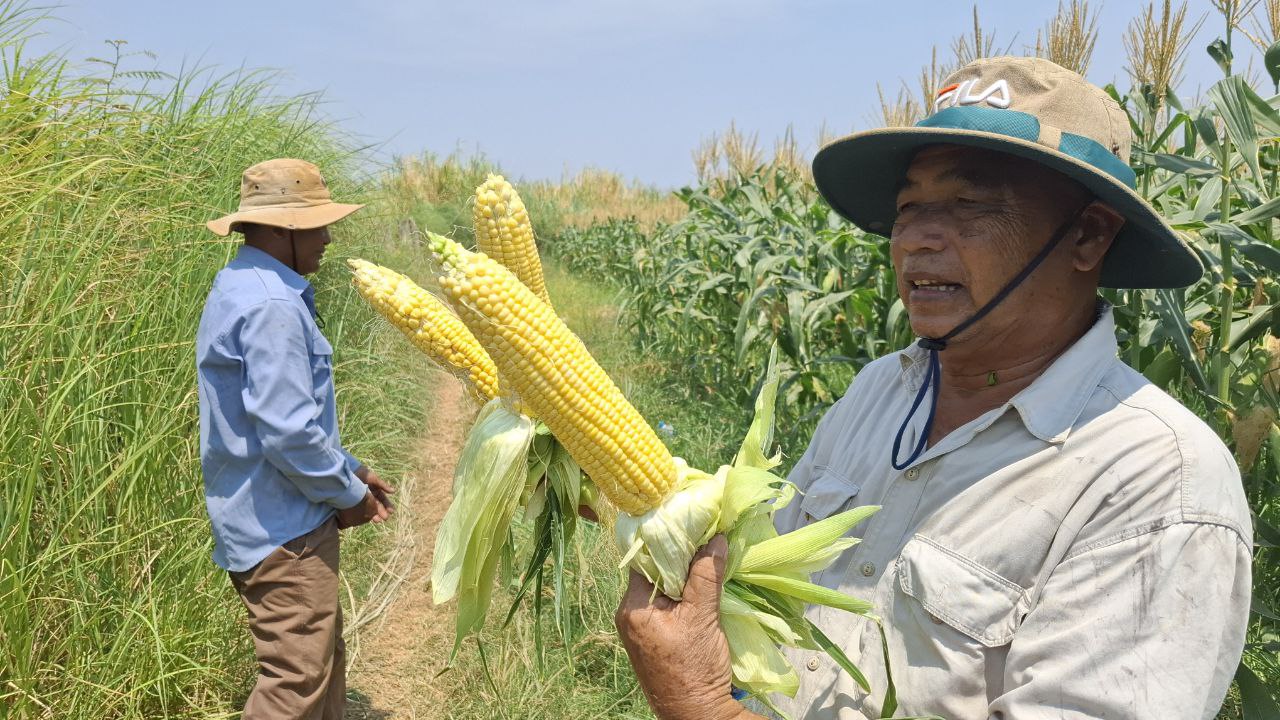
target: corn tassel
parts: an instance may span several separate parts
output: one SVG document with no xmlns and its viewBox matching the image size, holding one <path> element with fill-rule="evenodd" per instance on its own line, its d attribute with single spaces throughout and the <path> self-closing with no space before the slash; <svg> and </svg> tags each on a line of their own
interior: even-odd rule
<svg viewBox="0 0 1280 720">
<path fill-rule="evenodd" d="M 418 348 L 447 369 L 451 368 L 466 376 L 479 396 L 488 401 L 500 395 L 497 369 L 487 353 L 459 318 L 442 302 L 408 278 L 387 268 L 359 259 L 351 259 L 347 262 L 354 272 L 354 284 L 362 296 L 383 316 L 412 340 Z"/>
<path fill-rule="evenodd" d="M 500 175 L 490 174 L 484 183 L 477 188 L 473 216 L 473 226 L 478 250 L 507 268 L 544 303 L 551 304 L 545 285 L 542 267 L 529 217 L 522 201 L 515 189 Z"/>
<path fill-rule="evenodd" d="M 509 388 L 555 435 L 601 491 L 618 509 L 637 516 L 659 506 L 674 490 L 677 478 L 676 462 L 654 432 L 553 310 L 503 266 L 481 253 L 471 253 L 450 239 L 429 233 L 429 247 L 445 267 L 439 284 L 461 317 L 490 355 Z"/>
</svg>

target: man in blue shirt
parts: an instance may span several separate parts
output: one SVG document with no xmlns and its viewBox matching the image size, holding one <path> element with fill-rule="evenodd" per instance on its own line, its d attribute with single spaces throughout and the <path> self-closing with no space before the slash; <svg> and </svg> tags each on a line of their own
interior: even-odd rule
<svg viewBox="0 0 1280 720">
<path fill-rule="evenodd" d="M 243 720 L 298 718 L 340 720 L 345 706 L 345 675 L 341 612 L 338 597 L 338 529 L 388 519 L 393 489 L 344 449 L 339 438 L 332 371 L 332 347 L 321 331 L 313 289 L 303 276 L 317 271 L 330 238 L 327 227 L 363 206 L 334 203 L 317 167 L 305 161 L 279 158 L 252 166 L 243 173 L 240 210 L 207 224 L 216 235 L 242 232 L 246 243 L 216 276 L 202 315 L 196 343 L 201 428 L 200 445 L 207 506 L 215 541 L 213 561 L 227 571 L 249 614 L 260 673 L 244 709 Z"/>
</svg>

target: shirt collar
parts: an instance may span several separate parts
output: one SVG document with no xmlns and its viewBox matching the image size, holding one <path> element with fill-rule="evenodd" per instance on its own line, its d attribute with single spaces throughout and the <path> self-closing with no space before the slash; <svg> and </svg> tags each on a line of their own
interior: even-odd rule
<svg viewBox="0 0 1280 720">
<path fill-rule="evenodd" d="M 1066 439 L 1092 393 L 1117 357 L 1118 350 L 1112 306 L 1099 300 L 1097 319 L 1092 327 L 1059 357 L 1029 386 L 1016 395 L 1000 409 L 1001 413 L 1010 406 L 1015 408 L 1028 431 L 1045 442 L 1058 443 Z M 903 380 L 912 394 L 918 389 L 928 358 L 928 352 L 914 344 L 899 353 Z"/>
<path fill-rule="evenodd" d="M 247 245 L 241 245 L 236 256 L 236 260 L 248 266 L 273 272 L 279 276 L 286 286 L 290 287 L 300 295 L 304 295 L 308 290 L 312 290 L 312 286 L 304 277 L 269 254 L 257 248 Z"/>
</svg>

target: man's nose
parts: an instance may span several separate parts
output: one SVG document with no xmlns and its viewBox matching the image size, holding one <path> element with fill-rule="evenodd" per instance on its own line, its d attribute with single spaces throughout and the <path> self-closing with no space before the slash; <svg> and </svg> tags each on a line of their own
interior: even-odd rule
<svg viewBox="0 0 1280 720">
<path fill-rule="evenodd" d="M 926 252 L 934 252 L 942 250 L 954 228 L 947 213 L 923 213 L 915 215 L 909 219 L 901 220 L 894 225 L 891 236 L 891 241 L 907 253 Z"/>
</svg>

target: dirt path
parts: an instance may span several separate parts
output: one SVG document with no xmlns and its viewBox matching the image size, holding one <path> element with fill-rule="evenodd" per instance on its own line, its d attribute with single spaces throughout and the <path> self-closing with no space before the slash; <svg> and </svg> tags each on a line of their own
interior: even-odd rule
<svg viewBox="0 0 1280 720">
<path fill-rule="evenodd" d="M 348 675 L 349 697 L 347 720 L 433 719 L 443 717 L 444 696 L 432 680 L 452 644 L 452 606 L 434 607 L 428 583 L 436 528 L 447 508 L 453 469 L 475 409 L 466 397 L 460 383 L 442 372 L 437 377 L 434 406 L 427 431 L 420 440 L 411 482 L 404 482 L 400 492 L 395 547 L 384 573 L 394 579 L 383 593 L 374 592 L 354 621 L 359 624 L 349 650 L 354 653 Z"/>
</svg>

